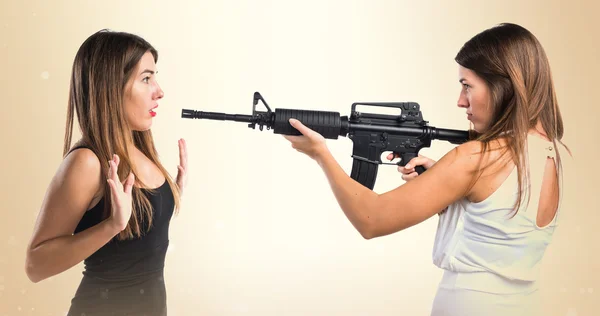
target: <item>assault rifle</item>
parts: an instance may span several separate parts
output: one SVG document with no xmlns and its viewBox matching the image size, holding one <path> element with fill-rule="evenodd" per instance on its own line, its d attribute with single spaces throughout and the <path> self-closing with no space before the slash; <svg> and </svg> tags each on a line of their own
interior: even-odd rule
<svg viewBox="0 0 600 316">
<path fill-rule="evenodd" d="M 274 130 L 274 134 L 293 135 L 301 135 L 301 133 L 290 125 L 289 118 L 296 118 L 306 126 L 322 135 L 325 139 L 336 139 L 340 136 L 349 137 L 353 142 L 353 163 L 350 176 L 367 188 L 373 189 L 380 164 L 398 165 L 403 166 L 418 154 L 422 148 L 431 146 L 431 141 L 435 139 L 446 141 L 455 144 L 465 143 L 469 138 L 469 131 L 456 130 L 432 127 L 424 119 L 418 103 L 413 102 L 352 103 L 350 116 L 340 116 L 339 112 L 276 108 L 274 113 L 259 92 L 254 92 L 252 115 L 233 114 L 199 111 L 188 109 L 182 109 L 181 118 L 231 121 L 248 123 L 248 127 L 255 129 L 257 124 L 262 132 L 263 127 Z M 376 106 L 400 109 L 400 115 L 392 115 L 356 112 L 356 105 Z M 385 163 L 381 161 L 381 154 L 387 151 L 394 152 L 401 160 L 396 163 Z M 261 100 L 268 111 L 257 111 L 256 106 Z M 421 166 L 416 166 L 415 170 L 419 175 L 426 170 Z"/>
</svg>

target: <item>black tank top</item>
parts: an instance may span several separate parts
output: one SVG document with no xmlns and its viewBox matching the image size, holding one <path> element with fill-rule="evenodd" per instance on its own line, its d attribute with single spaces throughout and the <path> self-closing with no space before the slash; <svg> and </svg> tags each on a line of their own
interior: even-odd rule
<svg viewBox="0 0 600 316">
<path fill-rule="evenodd" d="M 120 315 L 167 315 L 165 286 L 163 274 L 165 258 L 169 243 L 169 226 L 174 208 L 174 199 L 166 178 L 164 183 L 153 192 L 149 190 L 142 190 L 151 203 L 153 211 L 153 223 L 151 229 L 138 238 L 119 241 L 116 236 L 101 248 L 84 260 L 84 266 L 83 277 L 72 301 L 68 315 L 79 316 Z M 86 212 L 78 224 L 74 232 L 76 234 L 98 224 L 103 220 L 104 197 L 94 207 Z M 72 149 L 85 148 L 85 146 L 79 146 Z M 144 231 L 148 224 L 143 224 Z"/>
</svg>

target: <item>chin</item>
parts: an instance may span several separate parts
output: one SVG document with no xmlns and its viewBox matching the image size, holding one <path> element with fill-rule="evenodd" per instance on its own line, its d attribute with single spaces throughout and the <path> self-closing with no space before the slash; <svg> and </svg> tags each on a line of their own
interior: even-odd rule
<svg viewBox="0 0 600 316">
<path fill-rule="evenodd" d="M 488 131 L 488 128 L 487 127 L 483 127 L 479 125 L 474 125 L 473 128 L 477 133 L 482 134 Z"/>
<path fill-rule="evenodd" d="M 133 127 L 133 129 L 134 131 L 143 132 L 151 129 L 152 124 L 148 124 L 142 125 L 141 124 Z"/>
</svg>

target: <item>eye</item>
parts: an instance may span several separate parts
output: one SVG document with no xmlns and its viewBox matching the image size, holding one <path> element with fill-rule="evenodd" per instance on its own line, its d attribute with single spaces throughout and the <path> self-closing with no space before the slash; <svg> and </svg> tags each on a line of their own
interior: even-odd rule
<svg viewBox="0 0 600 316">
<path fill-rule="evenodd" d="M 463 88 L 467 89 L 471 87 L 470 85 L 464 83 L 462 84 Z"/>
<path fill-rule="evenodd" d="M 144 77 L 142 81 L 145 83 L 148 83 L 150 78 L 151 77 L 147 76 L 145 77 Z"/>
</svg>

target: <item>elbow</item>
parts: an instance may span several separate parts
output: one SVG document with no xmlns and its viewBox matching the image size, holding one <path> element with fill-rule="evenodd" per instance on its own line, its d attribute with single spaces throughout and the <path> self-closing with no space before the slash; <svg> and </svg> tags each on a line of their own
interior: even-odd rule
<svg viewBox="0 0 600 316">
<path fill-rule="evenodd" d="M 33 261 L 28 255 L 26 259 L 25 268 L 25 272 L 29 280 L 34 283 L 37 283 L 45 279 L 45 278 L 40 271 L 39 267 Z"/>
<path fill-rule="evenodd" d="M 387 205 L 388 200 L 376 199 L 370 203 L 362 205 L 359 209 L 364 210 L 355 217 L 355 227 L 364 239 L 368 240 L 392 234 L 406 229 L 409 225 L 407 225 L 407 221 L 398 219 L 396 213 L 399 211 Z"/>
<path fill-rule="evenodd" d="M 355 227 L 361 235 L 365 240 L 369 240 L 381 236 L 381 226 L 382 220 L 376 215 L 380 213 L 374 210 L 382 209 L 377 205 L 376 201 L 373 202 L 364 205 L 359 209 L 363 209 L 363 213 L 356 217 L 357 221 Z"/>
<path fill-rule="evenodd" d="M 369 240 L 374 238 L 379 237 L 377 230 L 372 220 L 367 219 L 367 220 L 362 221 L 362 223 L 356 227 L 361 236 L 366 240 Z"/>
<path fill-rule="evenodd" d="M 378 234 L 376 230 L 372 228 L 362 228 L 359 232 L 364 239 L 367 240 L 368 240 L 379 237 L 382 235 Z"/>
<path fill-rule="evenodd" d="M 386 227 L 383 227 L 372 224 L 362 226 L 358 231 L 364 239 L 368 240 L 388 235 L 396 232 L 401 230 L 390 230 Z"/>
<path fill-rule="evenodd" d="M 34 267 L 33 266 L 29 261 L 27 261 L 25 267 L 25 272 L 29 280 L 33 283 L 37 283 L 41 281 L 41 278 Z"/>
<path fill-rule="evenodd" d="M 390 224 L 390 221 L 383 218 L 377 218 L 373 216 L 368 216 L 355 225 L 355 226 L 358 231 L 365 240 L 368 240 L 376 238 L 381 237 L 401 231 L 405 229 L 403 223 L 398 223 L 395 225 Z"/>
<path fill-rule="evenodd" d="M 359 231 L 361 235 L 365 240 L 369 240 L 374 238 L 377 237 L 376 235 L 369 231 Z"/>
<path fill-rule="evenodd" d="M 36 283 L 40 283 L 38 282 L 42 281 L 42 278 L 38 277 L 37 276 L 30 273 L 27 273 L 28 277 L 31 282 L 35 284 Z"/>
<path fill-rule="evenodd" d="M 26 274 L 29 280 L 33 283 L 37 283 L 41 281 L 42 279 L 36 271 L 28 265 L 27 265 L 25 269 Z"/>
</svg>

